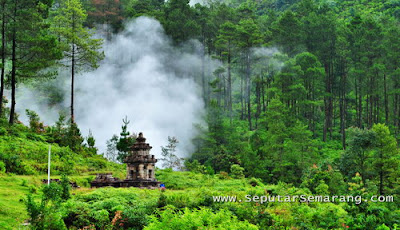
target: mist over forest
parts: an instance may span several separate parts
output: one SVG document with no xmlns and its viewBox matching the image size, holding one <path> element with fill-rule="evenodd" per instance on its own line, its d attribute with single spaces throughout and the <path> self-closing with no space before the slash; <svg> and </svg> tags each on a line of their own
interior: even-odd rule
<svg viewBox="0 0 400 230">
<path fill-rule="evenodd" d="M 117 229 L 399 229 L 400 155 L 399 149 L 400 127 L 400 1 L 299 0 L 113 0 L 0 0 L 0 207 L 0 229 Z M 49 169 L 57 183 L 43 184 Z M 107 186 L 92 186 L 102 179 L 112 181 Z M 268 199 L 277 195 L 287 198 L 283 202 Z"/>
</svg>

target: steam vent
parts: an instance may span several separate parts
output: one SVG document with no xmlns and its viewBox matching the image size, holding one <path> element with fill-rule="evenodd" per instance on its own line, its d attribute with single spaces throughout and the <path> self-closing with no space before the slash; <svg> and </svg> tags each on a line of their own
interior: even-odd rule
<svg viewBox="0 0 400 230">
<path fill-rule="evenodd" d="M 113 178 L 111 174 L 98 174 L 95 180 L 91 182 L 91 187 L 102 187 L 106 186 L 119 187 L 130 187 L 153 188 L 158 187 L 160 183 L 155 178 L 155 164 L 157 160 L 154 155 L 149 154 L 152 147 L 146 142 L 146 138 L 144 138 L 142 133 L 140 133 L 134 145 L 132 146 L 128 156 L 123 160 L 127 165 L 127 175 L 125 180 L 121 180 L 117 178 Z"/>
</svg>

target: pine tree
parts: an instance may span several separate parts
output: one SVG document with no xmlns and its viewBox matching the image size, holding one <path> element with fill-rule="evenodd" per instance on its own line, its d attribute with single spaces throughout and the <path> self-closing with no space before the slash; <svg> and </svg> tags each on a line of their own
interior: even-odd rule
<svg viewBox="0 0 400 230">
<path fill-rule="evenodd" d="M 59 8 L 56 9 L 55 15 L 53 18 L 53 25 L 52 30 L 58 35 L 63 46 L 64 55 L 65 65 L 71 68 L 71 102 L 70 109 L 71 121 L 73 124 L 75 119 L 74 114 L 74 98 L 75 76 L 78 72 L 83 70 L 88 71 L 88 70 L 98 68 L 98 62 L 104 58 L 104 53 L 99 51 L 102 44 L 102 40 L 93 38 L 93 34 L 87 29 L 83 25 L 86 19 L 87 15 L 80 0 L 66 0 L 61 2 Z"/>
<path fill-rule="evenodd" d="M 397 148 L 397 142 L 395 138 L 391 136 L 388 128 L 383 124 L 376 124 L 372 127 L 372 131 L 375 132 L 375 138 L 374 145 L 376 149 L 375 153 L 373 157 L 372 162 L 373 168 L 376 173 L 378 182 L 379 194 L 382 195 L 387 192 L 387 187 L 393 187 L 393 185 L 396 181 L 396 173 L 399 166 L 399 151 Z"/>
<path fill-rule="evenodd" d="M 56 72 L 46 71 L 41 71 L 44 69 L 55 64 L 56 60 L 61 58 L 61 54 L 55 37 L 50 35 L 48 31 L 49 26 L 44 20 L 47 15 L 51 3 L 47 1 L 14 0 L 13 2 L 9 2 L 5 5 L 9 12 L 8 25 L 8 43 L 11 49 L 10 53 L 11 65 L 10 77 L 11 87 L 11 103 L 9 123 L 13 124 L 15 120 L 16 92 L 16 83 L 32 79 L 43 78 L 53 76 Z"/>
<path fill-rule="evenodd" d="M 1 13 L 1 48 L 0 53 L 1 57 L 0 70 L 0 98 L 0 118 L 2 118 L 4 113 L 3 108 L 3 103 L 4 97 L 3 99 L 5 84 L 4 86 L 5 80 L 5 73 L 6 53 L 6 27 L 7 23 L 6 14 L 7 10 L 6 5 L 7 1 L 6 0 L 2 0 L 0 1 Z"/>
<path fill-rule="evenodd" d="M 237 29 L 238 42 L 238 46 L 242 51 L 242 55 L 243 61 L 245 68 L 245 98 L 247 106 L 247 118 L 249 125 L 249 130 L 252 130 L 252 126 L 251 103 L 251 89 L 252 81 L 251 83 L 252 69 L 252 57 L 251 48 L 258 46 L 262 43 L 262 37 L 258 27 L 254 20 L 250 19 L 244 19 L 239 22 Z"/>
<path fill-rule="evenodd" d="M 161 147 L 162 152 L 161 153 L 162 157 L 164 157 L 159 160 L 163 161 L 163 162 L 162 166 L 166 168 L 172 168 L 172 169 L 176 168 L 181 169 L 182 167 L 182 159 L 179 158 L 176 154 L 176 150 L 177 144 L 180 142 L 174 137 L 170 137 L 169 135 L 168 140 L 168 145 L 164 147 Z"/>
<path fill-rule="evenodd" d="M 131 148 L 135 142 L 136 141 L 135 136 L 136 135 L 130 135 L 130 133 L 128 130 L 128 125 L 130 122 L 127 118 L 123 119 L 122 131 L 120 134 L 120 139 L 119 137 L 117 144 L 116 142 L 116 147 L 118 151 L 118 155 L 117 159 L 119 162 L 123 162 Z"/>
<path fill-rule="evenodd" d="M 230 116 L 232 116 L 232 75 L 231 71 L 232 67 L 231 67 L 233 56 L 233 52 L 235 47 L 236 35 L 236 27 L 233 23 L 229 22 L 227 22 L 223 24 L 222 23 L 221 27 L 218 32 L 219 34 L 216 41 L 216 46 L 220 51 L 224 61 L 225 59 L 227 63 L 227 101 L 227 106 L 229 113 L 230 111 Z"/>
</svg>

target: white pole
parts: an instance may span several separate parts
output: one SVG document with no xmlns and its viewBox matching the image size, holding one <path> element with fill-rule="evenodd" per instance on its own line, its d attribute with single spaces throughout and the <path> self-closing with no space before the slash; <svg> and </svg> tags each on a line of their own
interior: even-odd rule
<svg viewBox="0 0 400 230">
<path fill-rule="evenodd" d="M 51 155 L 51 145 L 49 145 L 48 160 L 48 186 L 50 183 L 50 169 Z"/>
</svg>

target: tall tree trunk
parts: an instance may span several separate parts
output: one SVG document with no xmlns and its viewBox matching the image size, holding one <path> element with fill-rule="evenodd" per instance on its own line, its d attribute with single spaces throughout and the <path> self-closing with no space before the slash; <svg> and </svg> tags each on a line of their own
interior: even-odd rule
<svg viewBox="0 0 400 230">
<path fill-rule="evenodd" d="M 9 123 L 12 125 L 14 122 L 15 112 L 16 98 L 15 100 L 16 88 L 16 64 L 17 66 L 16 59 L 16 24 L 17 8 L 18 0 L 15 0 L 14 12 L 13 13 L 14 18 L 13 20 L 14 24 L 12 38 L 12 59 L 11 78 L 11 103 L 10 114 Z"/>
<path fill-rule="evenodd" d="M 6 27 L 5 19 L 6 21 L 5 14 L 5 9 L 6 1 L 4 0 L 2 2 L 2 28 L 1 30 L 2 38 L 1 55 L 1 68 L 0 85 L 1 83 L 0 90 L 0 117 L 4 116 L 3 115 L 3 103 L 4 87 L 5 67 L 5 60 L 6 56 L 5 51 L 5 45 L 6 41 L 5 34 L 5 25 Z"/>
<path fill-rule="evenodd" d="M 362 128 L 363 124 L 362 113 L 362 88 L 361 84 L 362 86 L 361 76 L 359 76 L 358 87 L 358 92 L 359 96 L 358 101 L 358 127 L 361 128 Z"/>
<path fill-rule="evenodd" d="M 201 75 L 202 83 L 203 99 L 206 106 L 208 105 L 208 96 L 206 88 L 207 88 L 205 74 L 205 39 L 203 35 L 202 44 L 203 48 L 202 46 L 201 61 Z"/>
<path fill-rule="evenodd" d="M 244 88 L 243 83 L 244 79 L 243 81 L 244 78 L 242 73 L 241 75 L 240 80 L 240 90 L 241 106 L 241 114 L 240 119 L 243 120 L 244 120 L 244 92 L 243 94 L 244 89 L 242 88 Z M 243 66 L 241 66 L 242 71 L 243 70 Z"/>
<path fill-rule="evenodd" d="M 346 123 L 345 125 L 346 119 L 346 75 L 345 70 L 344 63 L 342 63 L 341 68 L 341 74 L 340 101 L 340 129 L 342 137 L 342 148 L 345 149 L 346 149 L 346 130 L 345 132 Z"/>
<path fill-rule="evenodd" d="M 258 77 L 256 83 L 256 96 L 257 110 L 255 116 L 256 120 L 255 125 L 256 130 L 258 127 L 258 118 L 260 117 L 261 111 L 261 93 L 262 81 L 260 77 Z M 262 77 L 262 72 L 261 75 Z"/>
<path fill-rule="evenodd" d="M 355 103 L 356 115 L 355 122 L 356 126 L 360 128 L 358 125 L 359 124 L 358 121 L 359 114 L 358 107 L 358 90 L 357 77 L 354 77 L 354 82 L 355 98 Z"/>
<path fill-rule="evenodd" d="M 383 153 L 381 150 L 379 153 L 379 160 L 381 161 L 379 165 L 379 195 L 383 195 L 384 190 L 383 185 L 383 166 L 382 161 L 383 157 Z"/>
<path fill-rule="evenodd" d="M 325 118 L 323 130 L 323 141 L 326 141 L 327 139 L 327 135 L 328 131 L 330 134 L 331 115 L 331 105 L 332 101 L 331 88 L 331 80 L 330 67 L 328 63 L 324 65 L 325 69 L 326 78 L 325 85 L 325 90 L 328 95 L 324 97 L 324 106 Z"/>
<path fill-rule="evenodd" d="M 397 133 L 397 129 L 398 121 L 400 119 L 396 119 L 397 112 L 398 108 L 398 95 L 399 94 L 395 93 L 393 99 L 393 124 L 395 128 L 395 133 Z M 396 81 L 394 87 L 396 89 L 398 89 L 398 85 Z"/>
<path fill-rule="evenodd" d="M 71 71 L 71 108 L 70 106 L 71 112 L 71 123 L 74 123 L 74 87 L 75 69 L 75 44 L 73 44 L 72 47 L 72 54 Z"/>
<path fill-rule="evenodd" d="M 246 75 L 246 79 L 247 93 L 246 95 L 248 111 L 247 110 L 248 114 L 249 130 L 252 130 L 251 110 L 251 100 L 250 96 L 251 92 L 251 77 L 250 60 L 250 54 L 248 50 L 247 52 Z"/>
<path fill-rule="evenodd" d="M 385 121 L 386 125 L 389 125 L 389 116 L 388 99 L 387 90 L 386 77 L 386 73 L 384 73 L 384 98 L 385 114 Z"/>
<path fill-rule="evenodd" d="M 369 128 L 371 128 L 374 121 L 374 111 L 373 113 L 374 107 L 374 96 L 373 94 L 375 93 L 374 86 L 374 82 L 372 74 L 371 73 L 370 82 L 370 105 L 369 122 Z M 377 79 L 378 77 L 378 72 L 376 75 Z"/>
<path fill-rule="evenodd" d="M 232 123 L 232 85 L 231 68 L 231 55 L 230 46 L 229 44 L 228 53 L 228 74 L 227 85 L 228 103 L 228 108 L 230 120 L 230 123 Z"/>
<path fill-rule="evenodd" d="M 261 75 L 261 79 L 262 83 L 261 89 L 262 105 L 262 111 L 264 112 L 266 111 L 266 107 L 265 92 L 265 88 L 268 83 L 264 81 L 264 79 L 263 75 Z"/>
</svg>

